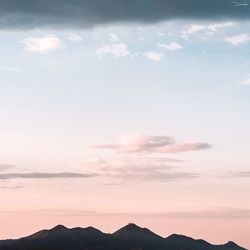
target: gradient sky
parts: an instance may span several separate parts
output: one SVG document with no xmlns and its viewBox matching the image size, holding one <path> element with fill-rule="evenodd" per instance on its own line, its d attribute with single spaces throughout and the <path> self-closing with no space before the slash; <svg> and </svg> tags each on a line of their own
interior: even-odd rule
<svg viewBox="0 0 250 250">
<path fill-rule="evenodd" d="M 36 14 L 36 7 L 28 1 L 0 0 L 0 39 L 0 194 L 1 198 L 0 217 L 0 238 L 16 238 L 59 223 L 69 227 L 91 225 L 109 233 L 130 222 L 147 227 L 164 236 L 177 233 L 207 240 L 213 243 L 223 243 L 232 240 L 250 249 L 250 167 L 249 149 L 250 145 L 249 120 L 250 96 L 250 22 L 246 16 L 250 11 L 250 6 L 233 6 L 230 1 L 222 0 L 216 13 L 216 2 L 191 0 L 183 11 L 179 11 L 182 7 L 182 1 L 153 1 L 163 4 L 162 9 L 148 0 L 142 9 L 137 6 L 131 14 L 131 0 L 127 7 L 122 1 L 104 0 L 103 11 L 99 12 L 85 0 L 81 4 L 74 0 L 71 7 L 91 13 L 83 18 L 65 11 L 65 1 L 52 1 L 48 13 Z M 107 10 L 107 2 L 118 11 L 110 16 Z M 62 6 L 53 15 L 54 7 Z"/>
</svg>

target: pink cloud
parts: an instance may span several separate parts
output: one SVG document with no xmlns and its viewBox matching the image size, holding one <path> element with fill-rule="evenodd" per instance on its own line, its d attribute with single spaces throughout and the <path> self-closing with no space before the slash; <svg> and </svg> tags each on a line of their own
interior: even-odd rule
<svg viewBox="0 0 250 250">
<path fill-rule="evenodd" d="M 130 158 L 125 158 L 113 159 L 107 160 L 98 158 L 94 159 L 91 159 L 81 163 L 81 165 L 84 169 L 86 171 L 92 174 L 105 177 L 111 179 L 113 185 L 122 184 L 126 182 L 133 181 L 145 182 L 146 181 L 152 181 L 169 182 L 182 180 L 186 180 L 200 177 L 199 174 L 186 171 L 179 171 L 177 167 L 168 164 L 171 159 L 167 158 L 150 158 L 152 157 L 136 158 L 132 157 Z"/>
<path fill-rule="evenodd" d="M 189 151 L 204 150 L 212 147 L 207 143 L 197 142 L 193 142 L 175 143 L 174 137 L 166 136 L 146 136 L 131 134 L 133 135 L 122 135 L 116 138 L 116 143 L 112 144 L 95 145 L 91 147 L 93 148 L 114 149 L 121 153 L 177 153 Z"/>
</svg>

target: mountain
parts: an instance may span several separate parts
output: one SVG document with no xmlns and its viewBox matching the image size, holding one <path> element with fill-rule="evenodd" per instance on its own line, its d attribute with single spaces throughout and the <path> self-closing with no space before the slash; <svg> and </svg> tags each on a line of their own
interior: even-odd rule
<svg viewBox="0 0 250 250">
<path fill-rule="evenodd" d="M 133 248 L 152 249 L 156 249 L 160 250 L 161 249 L 166 249 L 162 246 L 164 246 L 164 238 L 163 238 L 147 229 L 148 228 L 142 228 L 134 224 L 131 223 L 126 226 L 113 233 L 113 236 L 124 241 L 128 243 L 131 249 Z"/>
<path fill-rule="evenodd" d="M 15 240 L 0 240 L 0 250 L 247 250 L 230 241 L 223 245 L 213 245 L 203 240 L 196 240 L 192 238 L 181 235 L 174 234 L 166 238 L 164 238 L 154 233 L 147 228 L 143 228 L 131 223 L 112 234 L 106 234 L 92 227 L 82 228 L 79 227 L 70 229 L 62 225 L 59 225 L 49 230 L 42 230 L 29 236 Z"/>
</svg>

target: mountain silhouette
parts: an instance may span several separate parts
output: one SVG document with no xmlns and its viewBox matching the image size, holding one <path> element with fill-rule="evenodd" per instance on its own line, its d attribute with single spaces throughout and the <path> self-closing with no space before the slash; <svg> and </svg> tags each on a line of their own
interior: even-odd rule
<svg viewBox="0 0 250 250">
<path fill-rule="evenodd" d="M 0 240 L 0 250 L 247 250 L 230 241 L 223 245 L 213 245 L 203 240 L 196 240 L 186 236 L 174 234 L 166 238 L 164 238 L 154 233 L 147 228 L 143 228 L 131 223 L 126 226 L 118 230 L 112 234 L 108 234 L 104 233 L 99 230 L 92 227 L 82 228 L 79 227 L 70 229 L 62 225 L 59 225 L 49 230 L 42 230 L 29 236 L 15 240 Z"/>
</svg>

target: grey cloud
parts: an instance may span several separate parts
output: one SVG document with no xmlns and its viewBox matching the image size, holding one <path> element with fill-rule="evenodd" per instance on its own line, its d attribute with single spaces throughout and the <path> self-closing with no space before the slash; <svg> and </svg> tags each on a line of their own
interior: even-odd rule
<svg viewBox="0 0 250 250">
<path fill-rule="evenodd" d="M 179 153 L 189 151 L 205 150 L 212 147 L 210 144 L 201 142 L 192 142 L 176 143 L 173 137 L 167 136 L 149 136 L 137 135 L 134 134 L 130 135 L 121 135 L 115 139 L 118 141 L 114 144 L 103 144 L 91 146 L 92 148 L 109 149 L 114 149 L 121 153 Z"/>
<path fill-rule="evenodd" d="M 0 0 L 0 29 L 22 29 L 41 28 L 45 27 L 50 28 L 89 28 L 101 25 L 119 23 L 154 23 L 162 21 L 181 19 L 216 20 L 235 19 L 250 20 L 250 6 L 242 6 L 234 7 L 231 0 L 152 0 L 63 0 Z"/>
<path fill-rule="evenodd" d="M 53 173 L 37 173 L 33 172 L 35 173 L 8 173 L 0 174 L 0 180 L 4 180 L 15 179 L 19 178 L 20 179 L 50 179 L 67 178 L 87 178 L 94 177 L 97 175 L 95 174 L 86 174 L 69 172 Z"/>
<path fill-rule="evenodd" d="M 159 152 L 166 153 L 178 153 L 182 152 L 191 151 L 203 150 L 210 149 L 211 147 L 211 145 L 207 143 L 184 143 L 180 144 L 177 144 L 169 145 L 159 148 Z"/>
</svg>

